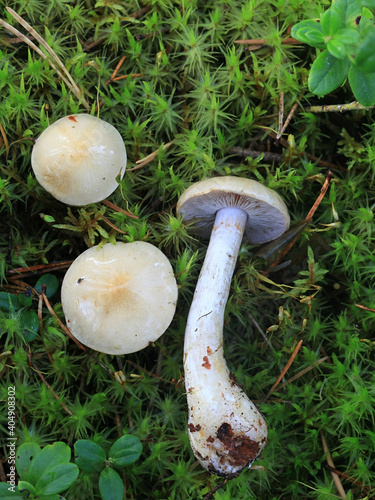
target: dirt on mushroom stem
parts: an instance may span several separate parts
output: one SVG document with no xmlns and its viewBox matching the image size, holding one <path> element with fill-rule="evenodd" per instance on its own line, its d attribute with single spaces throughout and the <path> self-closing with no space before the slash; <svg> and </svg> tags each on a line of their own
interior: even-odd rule
<svg viewBox="0 0 375 500">
<path fill-rule="evenodd" d="M 189 437 L 194 454 L 203 466 L 212 473 L 224 477 L 234 477 L 251 464 L 264 448 L 267 434 L 267 427 L 262 415 L 233 380 L 226 365 L 223 353 L 223 323 L 225 307 L 229 294 L 230 286 L 248 215 L 240 209 L 232 208 L 218 210 L 205 259 L 197 285 L 188 318 L 185 336 L 185 380 L 189 413 Z"/>
</svg>

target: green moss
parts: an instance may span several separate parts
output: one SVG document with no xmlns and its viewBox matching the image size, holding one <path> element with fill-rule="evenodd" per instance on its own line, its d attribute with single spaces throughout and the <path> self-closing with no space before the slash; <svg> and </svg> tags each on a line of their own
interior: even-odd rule
<svg viewBox="0 0 375 500">
<path fill-rule="evenodd" d="M 88 247 L 103 242 L 145 240 L 159 247 L 171 261 L 180 288 L 176 316 L 166 333 L 151 347 L 123 358 L 94 353 L 101 365 L 67 338 L 58 322 L 34 294 L 31 304 L 0 300 L 0 343 L 1 399 L 5 405 L 8 386 L 16 386 L 17 442 L 33 441 L 42 446 L 61 440 L 72 447 L 77 439 L 90 439 L 106 447 L 124 431 L 137 435 L 144 442 L 141 458 L 125 470 L 123 477 L 127 499 L 196 499 L 203 498 L 226 499 L 325 499 L 338 497 L 320 437 L 324 434 L 337 469 L 359 483 L 341 478 L 348 499 L 368 497 L 375 486 L 374 312 L 359 308 L 356 303 L 374 310 L 374 194 L 375 125 L 372 112 L 314 114 L 306 110 L 309 104 L 324 103 L 307 91 L 307 75 L 316 51 L 308 47 L 281 43 L 289 34 L 289 26 L 301 20 L 320 16 L 329 1 L 261 0 L 238 2 L 233 0 L 139 1 L 0 1 L 2 19 L 25 32 L 4 8 L 12 7 L 40 33 L 60 57 L 88 103 L 88 109 L 41 56 L 5 29 L 0 28 L 0 267 L 1 293 L 17 295 L 34 286 L 45 269 L 61 282 L 66 268 L 45 268 L 54 263 L 71 261 Z M 215 175 L 235 175 L 254 179 L 278 191 L 287 203 L 293 223 L 305 218 L 317 198 L 328 169 L 319 159 L 329 162 L 334 178 L 311 223 L 302 233 L 294 247 L 266 279 L 262 274 L 268 265 L 245 240 L 242 244 L 225 317 L 225 350 L 229 366 L 248 395 L 258 404 L 269 424 L 269 440 L 258 466 L 227 482 L 206 473 L 194 458 L 188 441 L 186 401 L 183 382 L 183 341 L 186 319 L 207 243 L 194 237 L 174 209 L 182 191 L 193 182 Z M 109 201 L 139 218 L 133 218 L 101 203 L 79 208 L 66 206 L 56 201 L 36 182 L 29 163 L 34 139 L 51 123 L 66 114 L 93 112 L 117 127 L 126 143 L 129 169 Z M 98 477 L 83 472 L 65 497 L 99 498 Z M 280 92 L 284 92 L 284 122 L 294 103 L 300 104 L 279 143 L 271 133 L 278 130 Z M 25 342 L 22 314 L 26 309 L 38 313 L 41 321 L 34 340 Z M 301 338 L 304 344 L 285 377 L 272 395 L 263 401 Z M 270 163 L 263 154 L 248 159 L 231 151 L 233 147 L 280 154 L 279 161 Z M 326 105 L 353 101 L 347 85 L 324 99 Z M 49 298 L 57 317 L 64 321 L 58 292 Z M 14 282 L 12 269 L 39 266 Z M 0 431 L 7 436 L 7 412 L 0 412 Z M 126 392 L 111 373 L 120 371 L 126 376 Z M 135 163 L 155 151 L 155 158 L 144 166 Z M 251 47 L 236 40 L 265 39 Z M 123 56 L 124 62 L 111 82 L 112 73 Z"/>
</svg>

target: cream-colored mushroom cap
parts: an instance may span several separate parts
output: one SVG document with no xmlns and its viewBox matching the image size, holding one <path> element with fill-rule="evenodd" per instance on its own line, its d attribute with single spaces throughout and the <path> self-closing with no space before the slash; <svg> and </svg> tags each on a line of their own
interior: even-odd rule
<svg viewBox="0 0 375 500">
<path fill-rule="evenodd" d="M 195 231 L 205 237 L 209 237 L 214 223 L 217 211 L 224 208 L 233 207 L 242 209 L 248 214 L 245 230 L 245 236 L 254 244 L 260 244 L 277 238 L 289 228 L 290 219 L 286 205 L 277 193 L 256 181 L 232 176 L 226 176 L 207 179 L 196 183 L 189 187 L 181 196 L 177 205 L 177 214 L 182 215 L 185 222 L 192 223 Z"/>
<path fill-rule="evenodd" d="M 122 179 L 125 172 L 127 160 L 126 150 L 122 137 L 115 127 L 99 118 L 86 114 L 78 114 L 61 118 L 47 128 L 36 141 L 32 151 L 31 162 L 33 170 L 38 181 L 45 189 L 57 199 L 69 205 L 80 206 L 101 201 L 111 194 L 118 187 L 118 179 Z"/>
<path fill-rule="evenodd" d="M 174 315 L 177 298 L 177 285 L 170 262 L 164 254 L 154 246 L 146 242 L 118 243 L 114 245 L 109 243 L 99 247 L 92 247 L 81 254 L 73 263 L 64 277 L 61 293 L 62 304 L 67 324 L 76 338 L 83 344 L 98 351 L 110 354 L 125 354 L 139 351 L 158 339 L 168 327 Z"/>
</svg>

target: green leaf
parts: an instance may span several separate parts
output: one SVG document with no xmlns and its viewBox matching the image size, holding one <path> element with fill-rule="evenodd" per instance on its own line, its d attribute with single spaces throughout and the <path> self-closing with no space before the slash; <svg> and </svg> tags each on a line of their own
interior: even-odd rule
<svg viewBox="0 0 375 500">
<path fill-rule="evenodd" d="M 359 30 L 360 36 L 364 39 L 369 33 L 370 32 L 374 30 L 374 16 L 372 12 L 368 9 L 363 7 L 359 23 Z"/>
<path fill-rule="evenodd" d="M 375 52 L 374 48 L 375 40 L 375 32 L 373 32 L 359 45 L 358 49 L 357 54 L 353 62 L 359 71 L 365 73 L 375 73 Z"/>
<path fill-rule="evenodd" d="M 39 328 L 39 321 L 38 316 L 36 312 L 32 310 L 26 310 L 21 317 L 21 323 L 23 330 L 23 337 L 26 342 L 29 342 L 35 339 L 37 333 Z"/>
<path fill-rule="evenodd" d="M 24 500 L 24 496 L 20 494 L 17 486 L 13 487 L 8 483 L 0 483 L 0 496 L 1 500 Z"/>
<path fill-rule="evenodd" d="M 330 54 L 334 57 L 338 59 L 342 59 L 346 57 L 346 52 L 344 43 L 343 43 L 338 40 L 334 39 L 328 41 L 327 46 L 327 48 Z"/>
<path fill-rule="evenodd" d="M 40 452 L 32 461 L 27 476 L 27 480 L 33 484 L 36 485 L 40 477 L 48 470 L 60 464 L 65 463 L 70 461 L 71 453 L 69 446 L 62 442 L 55 442 L 54 444 L 45 446 Z"/>
<path fill-rule="evenodd" d="M 54 494 L 50 495 L 46 495 L 38 496 L 37 500 L 65 500 L 65 499 L 62 495 L 58 494 Z"/>
<path fill-rule="evenodd" d="M 358 43 L 360 38 L 360 36 L 358 30 L 347 28 L 343 29 L 341 29 L 335 34 L 334 39 L 334 40 L 338 40 L 343 43 L 347 45 L 354 45 Z"/>
<path fill-rule="evenodd" d="M 340 11 L 330 8 L 326 11 L 325 11 L 321 18 L 321 24 L 323 32 L 326 36 L 334 36 L 337 31 L 345 27 L 345 15 L 344 17 Z"/>
<path fill-rule="evenodd" d="M 33 297 L 32 296 L 31 289 L 30 291 L 25 293 L 21 293 L 18 295 L 18 299 L 21 306 L 25 307 L 29 307 L 31 305 Z"/>
<path fill-rule="evenodd" d="M 361 3 L 363 7 L 366 7 L 375 9 L 375 0 L 361 0 Z"/>
<path fill-rule="evenodd" d="M 42 219 L 46 222 L 51 223 L 55 222 L 55 221 L 54 217 L 46 214 L 40 214 Z"/>
<path fill-rule="evenodd" d="M 41 293 L 43 285 L 45 284 L 46 286 L 46 294 L 47 298 L 51 298 L 56 292 L 59 288 L 59 282 L 56 276 L 55 276 L 51 274 L 46 274 L 39 278 L 39 279 L 35 285 L 35 290 L 39 293 Z"/>
<path fill-rule="evenodd" d="M 110 468 L 105 468 L 100 475 L 99 480 L 99 489 L 102 499 L 103 500 L 122 500 L 124 495 L 124 486 L 121 478 L 118 473 L 114 470 Z"/>
<path fill-rule="evenodd" d="M 361 7 L 360 3 L 356 0 L 333 0 L 330 10 L 334 10 L 338 15 L 343 20 L 346 25 L 351 22 L 354 22 L 355 18 L 361 14 Z"/>
<path fill-rule="evenodd" d="M 25 442 L 17 448 L 16 456 L 15 461 L 16 469 L 21 479 L 26 478 L 32 461 L 34 457 L 40 453 L 41 449 L 37 443 L 33 442 Z"/>
<path fill-rule="evenodd" d="M 121 467 L 129 465 L 133 463 L 138 459 L 142 452 L 142 444 L 138 437 L 130 435 L 124 435 L 119 438 L 113 445 L 109 451 L 109 458 L 112 462 L 114 466 Z"/>
<path fill-rule="evenodd" d="M 331 92 L 340 86 L 344 82 L 349 70 L 350 64 L 349 58 L 338 59 L 333 56 L 325 49 L 317 58 L 314 62 L 311 68 L 308 83 L 310 91 L 318 95 L 325 95 Z"/>
<path fill-rule="evenodd" d="M 38 495 L 49 495 L 59 493 L 70 487 L 76 480 L 79 474 L 79 470 L 77 465 L 72 463 L 62 463 L 55 466 L 44 471 L 43 473 L 37 482 L 36 487 Z"/>
<path fill-rule="evenodd" d="M 355 97 L 358 102 L 364 106 L 369 107 L 375 105 L 375 77 L 374 73 L 366 73 L 359 71 L 356 66 L 352 65 L 349 72 L 349 83 Z"/>
<path fill-rule="evenodd" d="M 79 468 L 85 471 L 89 472 L 93 472 L 101 470 L 106 459 L 106 455 L 104 449 L 100 446 L 92 441 L 86 440 L 79 440 L 74 444 L 75 456 L 76 456 L 75 461 Z"/>
<path fill-rule="evenodd" d="M 27 497 L 31 496 L 29 495 L 35 496 L 36 492 L 36 490 L 34 486 L 28 482 L 26 481 L 19 481 L 18 484 L 18 488 L 21 494 L 22 493 L 27 492 L 26 498 Z"/>
<path fill-rule="evenodd" d="M 0 309 L 2 309 L 6 311 L 15 310 L 19 309 L 20 307 L 18 296 L 5 292 L 0 292 Z"/>
<path fill-rule="evenodd" d="M 319 48 L 325 48 L 324 35 L 321 26 L 317 21 L 311 20 L 306 20 L 296 24 L 292 27 L 291 36 L 300 41 L 308 44 L 314 47 Z"/>
</svg>

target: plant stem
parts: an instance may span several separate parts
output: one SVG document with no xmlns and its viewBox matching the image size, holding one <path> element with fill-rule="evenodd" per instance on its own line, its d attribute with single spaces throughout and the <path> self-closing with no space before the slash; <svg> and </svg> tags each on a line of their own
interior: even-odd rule
<svg viewBox="0 0 375 500">
<path fill-rule="evenodd" d="M 375 106 L 366 107 L 366 106 L 361 105 L 359 102 L 355 101 L 348 104 L 328 105 L 312 106 L 305 108 L 305 111 L 313 112 L 317 113 L 324 112 L 341 112 L 357 110 L 366 110 L 373 109 Z"/>
</svg>

